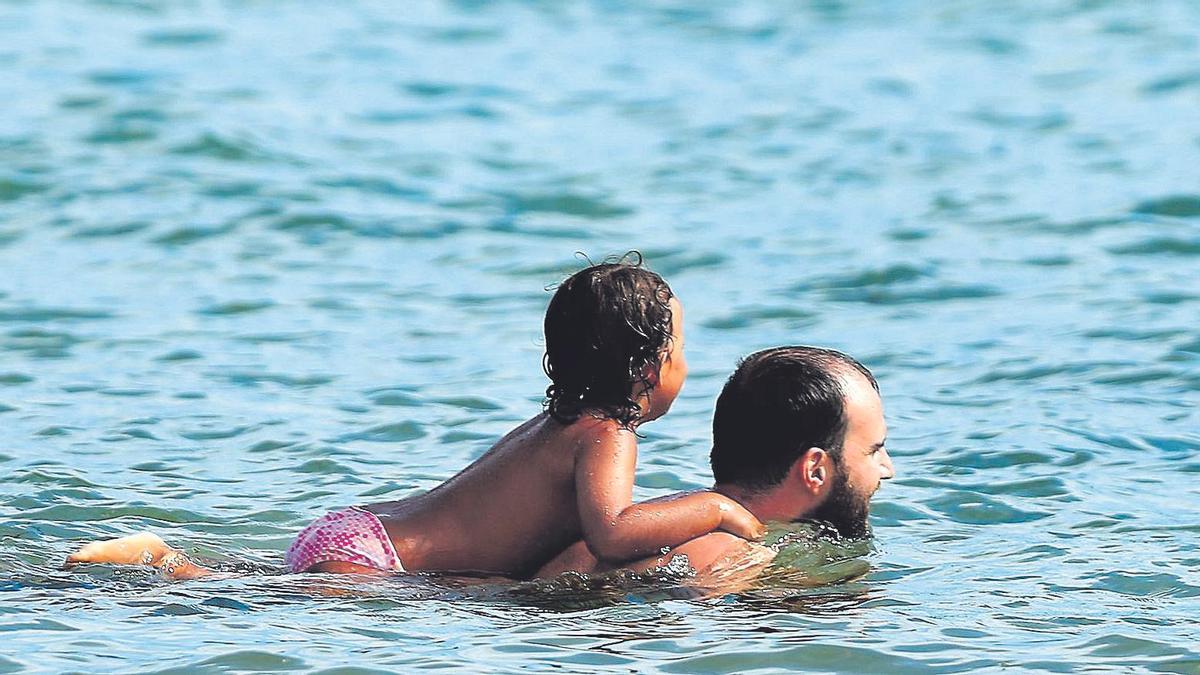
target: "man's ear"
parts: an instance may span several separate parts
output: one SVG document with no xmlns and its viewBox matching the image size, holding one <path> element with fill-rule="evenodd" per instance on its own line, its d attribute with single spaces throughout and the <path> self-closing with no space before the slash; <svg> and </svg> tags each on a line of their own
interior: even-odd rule
<svg viewBox="0 0 1200 675">
<path fill-rule="evenodd" d="M 817 447 L 811 447 L 795 462 L 789 472 L 789 476 L 795 483 L 811 494 L 818 494 L 828 485 L 831 478 L 829 455 L 825 450 Z"/>
</svg>

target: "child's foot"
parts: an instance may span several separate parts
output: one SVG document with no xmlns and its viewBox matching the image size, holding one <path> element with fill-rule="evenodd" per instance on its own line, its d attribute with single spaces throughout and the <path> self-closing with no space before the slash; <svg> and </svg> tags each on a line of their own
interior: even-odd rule
<svg viewBox="0 0 1200 675">
<path fill-rule="evenodd" d="M 82 563 L 106 563 L 126 565 L 142 565 L 155 566 L 167 556 L 176 552 L 155 534 L 148 531 L 116 539 L 89 543 L 70 555 L 66 561 L 67 565 Z"/>
</svg>

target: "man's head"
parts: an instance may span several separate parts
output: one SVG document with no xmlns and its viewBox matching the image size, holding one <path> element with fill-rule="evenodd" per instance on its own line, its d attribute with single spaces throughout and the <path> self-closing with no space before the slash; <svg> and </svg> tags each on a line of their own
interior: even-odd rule
<svg viewBox="0 0 1200 675">
<path fill-rule="evenodd" d="M 754 500 L 760 519 L 786 520 L 815 519 L 827 521 L 848 537 L 865 535 L 869 501 L 883 479 L 891 478 L 894 472 L 884 444 L 886 429 L 876 381 L 866 366 L 838 351 L 794 345 L 761 351 L 744 358 L 727 382 L 717 402 L 713 425 L 714 443 L 710 461 L 718 487 L 731 488 Z"/>
</svg>

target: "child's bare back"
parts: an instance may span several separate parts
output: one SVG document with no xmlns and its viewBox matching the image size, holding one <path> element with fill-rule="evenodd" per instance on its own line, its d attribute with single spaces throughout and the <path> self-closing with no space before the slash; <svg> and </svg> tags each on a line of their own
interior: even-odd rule
<svg viewBox="0 0 1200 675">
<path fill-rule="evenodd" d="M 462 472 L 427 494 L 400 501 L 366 506 L 381 519 L 406 569 L 494 573 L 516 578 L 529 578 L 547 561 L 582 538 L 599 558 L 616 561 L 636 559 L 724 527 L 748 537 L 757 535 L 757 521 L 734 502 L 714 493 L 697 493 L 651 503 L 632 504 L 632 465 L 627 472 L 619 465 L 636 462 L 636 435 L 611 419 L 585 418 L 565 426 L 545 413 L 518 427 Z M 599 494 L 614 506 L 591 505 Z M 628 483 L 617 475 L 629 475 Z"/>
<path fill-rule="evenodd" d="M 476 571 L 523 577 L 531 575 L 542 563 L 581 537 L 574 480 L 575 455 L 580 447 L 603 441 L 605 436 L 621 432 L 603 420 L 586 420 L 567 426 L 542 413 L 513 430 L 463 471 L 428 493 L 402 500 L 369 505 L 365 508 L 379 517 L 407 570 Z"/>
</svg>

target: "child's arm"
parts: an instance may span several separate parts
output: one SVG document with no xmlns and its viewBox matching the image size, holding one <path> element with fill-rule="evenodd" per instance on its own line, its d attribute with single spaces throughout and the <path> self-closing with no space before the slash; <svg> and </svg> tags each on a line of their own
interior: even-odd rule
<svg viewBox="0 0 1200 675">
<path fill-rule="evenodd" d="M 583 535 L 587 545 L 598 558 L 608 561 L 623 561 L 656 554 L 665 546 L 675 546 L 715 530 L 723 530 L 747 539 L 759 538 L 765 531 L 763 525 L 740 504 L 720 494 L 709 492 L 695 493 L 649 503 L 632 504 L 632 496 L 637 451 L 635 434 L 625 429 L 607 430 L 578 451 L 575 466 L 575 482 Z"/>
</svg>

